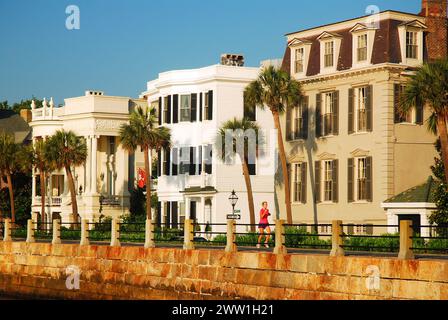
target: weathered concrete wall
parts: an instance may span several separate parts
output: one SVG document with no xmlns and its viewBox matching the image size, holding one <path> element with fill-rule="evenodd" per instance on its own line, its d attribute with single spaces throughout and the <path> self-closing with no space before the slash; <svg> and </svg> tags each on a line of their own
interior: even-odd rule
<svg viewBox="0 0 448 320">
<path fill-rule="evenodd" d="M 270 299 L 308 300 L 331 299 L 448 299 L 448 261 L 401 261 L 394 259 L 351 257 L 339 258 L 315 255 L 293 255 L 277 256 L 272 254 L 252 253 L 227 254 L 221 251 L 209 250 L 187 251 L 172 249 L 149 249 L 134 247 L 115 248 L 104 246 L 92 246 L 8 243 L 0 242 L 0 293 L 25 295 L 39 297 L 78 299 Z M 78 266 L 82 271 L 79 291 L 69 291 L 66 287 L 66 268 L 71 265 Z M 366 282 L 370 274 L 369 266 L 378 267 L 381 277 L 379 290 L 368 290 Z"/>
</svg>

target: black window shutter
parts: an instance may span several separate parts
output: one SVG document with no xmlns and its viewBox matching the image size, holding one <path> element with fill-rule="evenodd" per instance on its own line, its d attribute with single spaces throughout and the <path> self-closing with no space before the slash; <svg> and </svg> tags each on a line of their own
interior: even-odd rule
<svg viewBox="0 0 448 320">
<path fill-rule="evenodd" d="M 197 110 L 198 106 L 197 105 L 198 101 L 197 94 L 192 94 L 191 97 L 191 122 L 196 122 L 197 120 Z"/>
<path fill-rule="evenodd" d="M 203 120 L 203 93 L 200 93 L 200 97 L 199 110 L 200 115 L 199 116 L 199 121 L 202 122 Z"/>
<path fill-rule="evenodd" d="M 162 111 L 163 113 L 162 104 L 162 97 L 159 97 L 158 114 L 158 118 L 159 126 L 163 125 L 162 124 Z"/>
<path fill-rule="evenodd" d="M 170 171 L 171 165 L 171 151 L 168 147 L 166 150 L 165 148 L 165 161 L 166 165 L 164 169 L 165 172 L 163 173 L 167 176 L 170 176 L 171 169 Z"/>
<path fill-rule="evenodd" d="M 423 125 L 424 119 L 424 106 L 422 105 L 418 105 L 416 108 L 416 124 L 419 125 Z"/>
<path fill-rule="evenodd" d="M 290 141 L 293 140 L 292 123 L 292 114 L 293 108 L 287 106 L 286 111 L 286 141 Z"/>
<path fill-rule="evenodd" d="M 205 165 L 205 171 L 206 173 L 211 175 L 213 172 L 212 162 L 213 156 L 213 147 L 214 146 L 210 145 L 206 147 L 205 152 L 204 158 L 206 162 Z"/>
<path fill-rule="evenodd" d="M 373 86 L 371 85 L 366 87 L 367 103 L 366 103 L 367 123 L 367 130 L 368 132 L 372 132 L 373 130 Z"/>
<path fill-rule="evenodd" d="M 339 175 L 339 161 L 337 160 L 333 160 L 332 174 L 333 174 L 332 180 L 333 182 L 333 199 L 332 199 L 334 203 L 338 203 L 339 201 L 339 185 L 338 181 Z"/>
<path fill-rule="evenodd" d="M 189 175 L 193 176 L 194 175 L 196 174 L 196 156 L 195 154 L 196 148 L 192 147 L 190 147 L 190 156 L 189 171 Z"/>
<path fill-rule="evenodd" d="M 158 157 L 157 162 L 158 160 L 157 167 L 157 176 L 160 177 L 162 176 L 162 168 L 161 155 L 161 151 L 158 151 Z"/>
<path fill-rule="evenodd" d="M 166 205 L 166 221 L 165 219 L 166 226 L 167 228 L 171 228 L 171 202 L 167 202 Z"/>
<path fill-rule="evenodd" d="M 173 152 L 172 161 L 172 176 L 176 176 L 178 175 L 178 171 L 179 159 L 178 149 L 175 148 L 171 151 Z"/>
<path fill-rule="evenodd" d="M 178 202 L 172 202 L 172 228 L 177 229 L 178 229 L 178 220 L 179 222 L 178 216 L 179 212 L 178 211 Z"/>
<path fill-rule="evenodd" d="M 321 95 L 320 93 L 316 95 L 316 120 L 315 118 L 316 126 L 316 136 L 317 138 L 322 137 L 322 93 Z"/>
<path fill-rule="evenodd" d="M 213 120 L 213 92 L 214 91 L 210 90 L 208 96 L 209 99 L 208 104 L 209 108 L 208 111 L 208 119 L 206 120 Z"/>
<path fill-rule="evenodd" d="M 301 138 L 305 140 L 309 139 L 308 138 L 309 118 L 309 98 L 307 95 L 305 98 L 304 96 L 302 111 L 302 125 Z"/>
<path fill-rule="evenodd" d="M 201 175 L 202 173 L 202 168 L 203 162 L 202 164 L 203 154 L 203 147 L 201 146 L 198 147 L 199 149 L 198 153 L 199 151 L 198 162 L 197 160 L 198 164 L 198 175 Z"/>
<path fill-rule="evenodd" d="M 366 167 L 367 175 L 366 179 L 367 189 L 367 201 L 372 202 L 373 200 L 373 161 L 372 157 L 367 157 L 366 160 Z"/>
<path fill-rule="evenodd" d="M 333 135 L 339 135 L 339 91 L 334 91 L 333 96 Z"/>
<path fill-rule="evenodd" d="M 168 112 L 167 113 L 167 118 L 165 122 L 168 124 L 171 124 L 172 107 L 172 97 L 171 95 L 167 97 L 168 106 L 167 107 Z"/>
<path fill-rule="evenodd" d="M 315 201 L 316 203 L 320 203 L 321 201 L 321 163 L 320 161 L 316 161 L 315 164 Z"/>
<path fill-rule="evenodd" d="M 354 180 L 354 169 L 355 171 L 354 164 L 354 160 L 355 159 L 351 158 L 349 159 L 348 160 L 348 203 L 353 203 L 354 201 L 354 185 L 355 187 Z"/>
<path fill-rule="evenodd" d="M 179 122 L 179 96 L 176 94 L 177 95 L 173 95 L 173 123 L 176 124 Z"/>
<path fill-rule="evenodd" d="M 306 204 L 307 202 L 307 165 L 306 163 L 302 163 L 301 166 L 301 171 L 302 189 L 302 198 L 301 200 L 302 204 Z"/>
<path fill-rule="evenodd" d="M 353 134 L 355 130 L 354 129 L 354 123 L 355 125 L 354 118 L 355 113 L 354 106 L 354 89 L 350 87 L 349 92 L 348 111 L 348 132 L 349 134 Z"/>
<path fill-rule="evenodd" d="M 400 97 L 401 85 L 399 84 L 394 84 L 394 120 L 395 124 L 401 123 L 403 122 L 402 119 L 399 109 L 399 101 Z"/>
</svg>

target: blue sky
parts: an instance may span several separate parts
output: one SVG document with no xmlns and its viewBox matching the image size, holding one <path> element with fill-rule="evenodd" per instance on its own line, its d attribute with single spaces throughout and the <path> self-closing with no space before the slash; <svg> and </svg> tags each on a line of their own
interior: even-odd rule
<svg viewBox="0 0 448 320">
<path fill-rule="evenodd" d="M 144 90 L 147 81 L 155 78 L 159 72 L 175 69 L 193 68 L 218 63 L 221 53 L 243 53 L 248 66 L 258 66 L 261 60 L 282 57 L 285 47 L 285 33 L 364 15 L 367 6 L 374 4 L 382 10 L 390 9 L 416 13 L 420 10 L 421 0 L 322 0 L 318 1 L 288 0 L 251 0 L 229 1 L 203 0 L 0 0 L 0 101 L 7 100 L 14 102 L 33 96 L 41 98 L 53 96 L 58 104 L 63 102 L 64 98 L 82 95 L 86 89 L 103 90 L 106 94 L 136 97 Z M 65 12 L 68 5 L 78 5 L 81 15 L 80 30 L 66 30 L 65 23 L 68 16 Z"/>
</svg>

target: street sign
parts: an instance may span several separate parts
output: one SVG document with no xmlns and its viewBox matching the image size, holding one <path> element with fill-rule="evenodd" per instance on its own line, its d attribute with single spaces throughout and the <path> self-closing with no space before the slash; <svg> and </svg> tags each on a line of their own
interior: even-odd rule
<svg viewBox="0 0 448 320">
<path fill-rule="evenodd" d="M 241 220 L 241 215 L 233 214 L 235 215 L 227 215 L 227 219 L 230 220 Z"/>
</svg>

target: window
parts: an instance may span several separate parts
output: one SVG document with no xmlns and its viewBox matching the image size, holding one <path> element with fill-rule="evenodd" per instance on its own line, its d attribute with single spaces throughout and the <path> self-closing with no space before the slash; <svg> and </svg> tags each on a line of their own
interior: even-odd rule
<svg viewBox="0 0 448 320">
<path fill-rule="evenodd" d="M 164 119 L 164 123 L 170 123 L 171 117 L 169 107 L 170 109 L 170 97 L 166 96 L 168 97 L 164 97 L 164 104 L 163 109 Z"/>
<path fill-rule="evenodd" d="M 301 103 L 300 105 L 294 108 L 293 111 L 293 127 L 294 137 L 295 139 L 299 139 L 302 137 L 303 127 L 303 106 Z"/>
<path fill-rule="evenodd" d="M 333 161 L 324 161 L 324 201 L 329 202 L 333 200 Z"/>
<path fill-rule="evenodd" d="M 366 61 L 367 59 L 367 34 L 363 34 L 358 36 L 358 47 L 357 52 L 358 62 Z"/>
<path fill-rule="evenodd" d="M 205 93 L 204 110 L 204 120 L 213 120 L 213 91 L 210 91 Z"/>
<path fill-rule="evenodd" d="M 406 58 L 413 59 L 417 59 L 418 57 L 418 47 L 417 32 L 413 31 L 407 31 L 406 34 Z"/>
<path fill-rule="evenodd" d="M 302 180 L 302 164 L 294 164 L 293 167 L 293 201 L 297 203 L 299 203 L 303 201 L 302 186 L 303 181 Z"/>
<path fill-rule="evenodd" d="M 180 115 L 180 121 L 183 122 L 190 122 L 191 120 L 191 95 L 181 95 Z"/>
<path fill-rule="evenodd" d="M 325 43 L 324 63 L 324 65 L 326 68 L 335 66 L 334 65 L 334 42 L 332 41 Z"/>
<path fill-rule="evenodd" d="M 368 88 L 366 87 L 361 87 L 363 88 L 359 88 L 355 89 L 356 100 L 356 117 L 357 131 L 359 132 L 363 132 L 367 131 L 367 106 L 368 100 L 367 102 L 368 97 L 367 92 Z"/>
<path fill-rule="evenodd" d="M 360 201 L 366 201 L 368 197 L 367 196 L 367 159 L 365 158 L 358 158 L 357 161 L 357 200 Z"/>
<path fill-rule="evenodd" d="M 401 84 L 395 84 L 394 89 L 394 103 L 395 113 L 394 122 L 397 124 L 403 123 L 412 124 L 423 125 L 424 119 L 423 121 L 424 115 L 424 109 L 422 105 L 412 109 L 405 115 L 400 112 L 400 98 L 404 93 L 406 86 Z"/>
<path fill-rule="evenodd" d="M 333 126 L 334 120 L 333 122 L 334 110 L 334 92 L 329 92 L 331 93 L 325 93 L 324 96 L 323 120 L 323 135 L 326 136 L 333 134 Z"/>
<path fill-rule="evenodd" d="M 244 95 L 244 118 L 250 121 L 256 121 L 256 110 L 257 108 L 255 104 L 252 104 L 248 102 Z M 208 113 L 208 110 L 207 109 L 206 114 Z M 208 108 L 208 106 L 206 107 Z M 207 99 L 206 100 L 207 102 Z"/>
<path fill-rule="evenodd" d="M 302 73 L 304 70 L 304 48 L 300 48 L 295 50 L 295 73 Z"/>
</svg>

